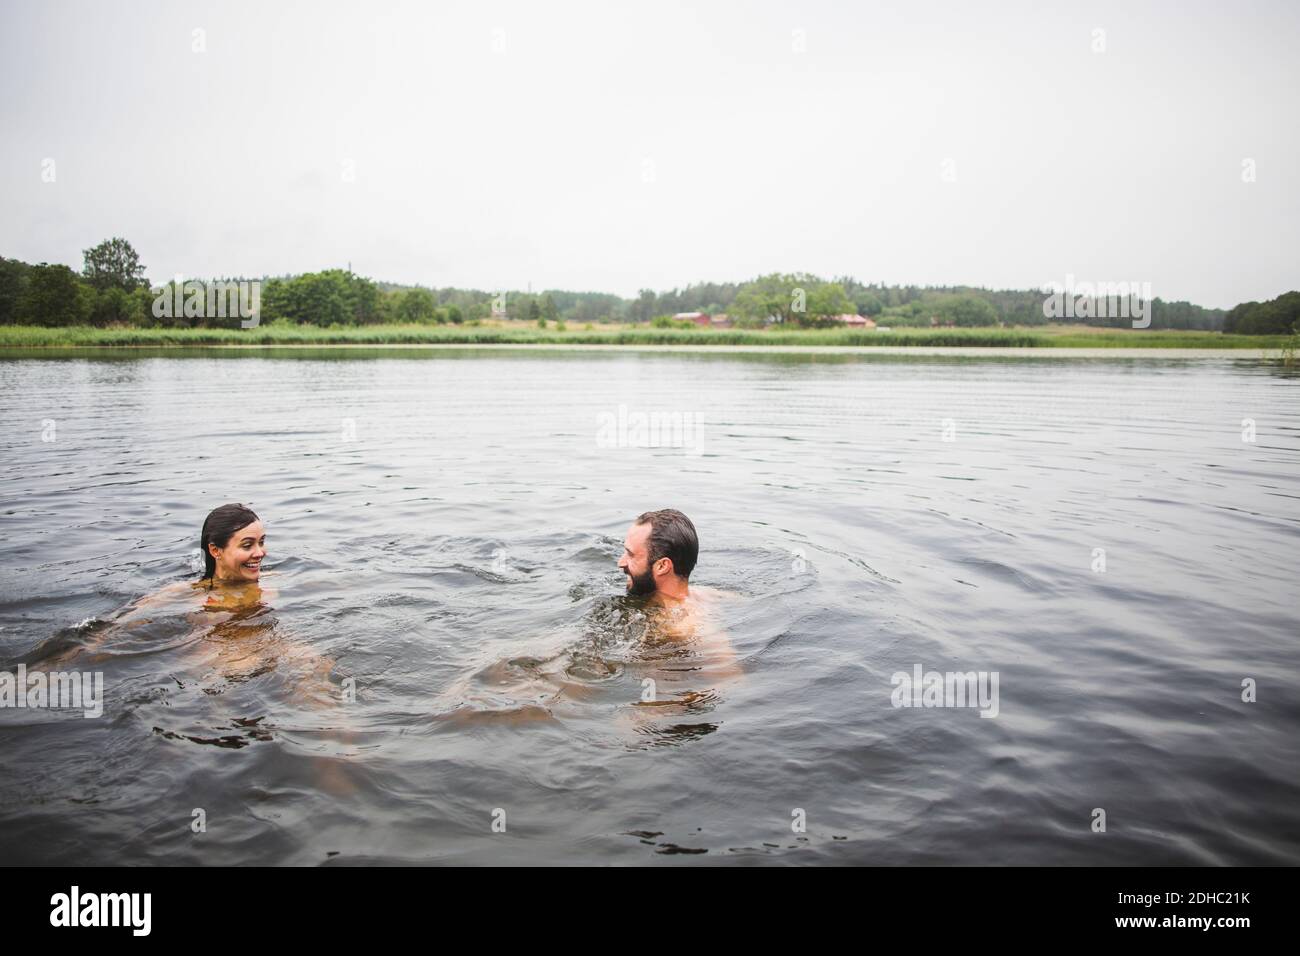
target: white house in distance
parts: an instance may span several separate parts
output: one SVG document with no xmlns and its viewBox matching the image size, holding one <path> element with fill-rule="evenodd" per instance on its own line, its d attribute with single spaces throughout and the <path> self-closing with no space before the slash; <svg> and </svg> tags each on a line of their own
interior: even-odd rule
<svg viewBox="0 0 1300 956">
<path fill-rule="evenodd" d="M 865 329 L 875 329 L 877 324 L 873 319 L 855 314 L 839 314 L 831 317 L 832 319 L 849 327 Z"/>
</svg>

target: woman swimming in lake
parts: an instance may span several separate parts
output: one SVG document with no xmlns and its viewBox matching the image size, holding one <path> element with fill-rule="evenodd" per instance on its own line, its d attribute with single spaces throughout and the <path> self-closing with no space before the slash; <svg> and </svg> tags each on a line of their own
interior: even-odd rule
<svg viewBox="0 0 1300 956">
<path fill-rule="evenodd" d="M 121 708 L 121 712 L 153 711 L 145 725 L 167 740 L 237 749 L 306 727 L 312 750 L 302 756 L 317 768 L 319 786 L 340 797 L 356 791 L 346 761 L 315 750 L 325 743 L 348 748 L 357 738 L 347 713 L 348 687 L 336 673 L 335 661 L 287 631 L 268 602 L 275 596 L 263 586 L 266 532 L 259 516 L 243 504 L 225 504 L 209 512 L 198 537 L 204 566 L 200 578 L 177 581 L 108 615 L 55 636 L 27 656 L 31 670 L 103 669 L 109 673 L 108 709 Z"/>
<path fill-rule="evenodd" d="M 214 593 L 208 595 L 204 606 L 213 609 L 232 610 L 261 602 L 263 596 L 261 586 L 262 562 L 266 555 L 266 532 L 259 517 L 250 509 L 241 504 L 233 503 L 215 508 L 205 519 L 200 536 L 200 548 L 204 566 L 202 578 L 196 585 Z"/>
<path fill-rule="evenodd" d="M 199 545 L 204 567 L 199 581 L 172 583 L 151 596 L 139 599 L 125 613 L 129 616 L 136 611 L 174 604 L 187 605 L 195 591 L 205 592 L 204 609 L 231 611 L 256 608 L 264 603 L 263 598 L 271 596 L 261 588 L 262 563 L 266 555 L 266 532 L 258 515 L 242 504 L 232 503 L 213 508 L 203 523 Z"/>
<path fill-rule="evenodd" d="M 329 679 L 335 663 L 299 641 L 284 636 L 266 602 L 275 595 L 262 585 L 267 533 L 258 515 L 245 505 L 232 502 L 211 510 L 203 523 L 199 540 L 204 570 L 198 580 L 176 582 L 125 607 L 96 627 L 90 637 L 49 657 L 36 653 L 44 667 L 55 668 L 78 660 L 86 664 L 119 653 L 146 653 L 153 649 L 183 651 L 182 669 L 206 684 L 225 684 L 276 671 L 298 700 L 319 707 L 329 707 L 338 701 L 337 689 Z"/>
<path fill-rule="evenodd" d="M 205 564 L 203 578 L 212 587 L 218 582 L 237 583 L 258 582 L 261 574 L 261 563 L 266 554 L 265 544 L 266 535 L 260 519 L 252 510 L 240 504 L 227 504 L 214 509 L 205 520 L 200 538 L 200 547 Z"/>
</svg>

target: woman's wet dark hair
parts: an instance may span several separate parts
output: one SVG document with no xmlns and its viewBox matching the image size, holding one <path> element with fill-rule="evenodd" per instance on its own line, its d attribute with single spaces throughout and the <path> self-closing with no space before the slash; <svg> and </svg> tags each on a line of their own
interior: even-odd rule
<svg viewBox="0 0 1300 956">
<path fill-rule="evenodd" d="M 215 558 L 211 554 L 207 546 L 211 543 L 223 549 L 235 532 L 259 520 L 258 516 L 250 509 L 241 504 L 231 503 L 215 508 L 205 519 L 201 533 L 200 546 L 204 561 L 203 579 L 209 579 L 214 576 L 216 568 Z"/>
</svg>

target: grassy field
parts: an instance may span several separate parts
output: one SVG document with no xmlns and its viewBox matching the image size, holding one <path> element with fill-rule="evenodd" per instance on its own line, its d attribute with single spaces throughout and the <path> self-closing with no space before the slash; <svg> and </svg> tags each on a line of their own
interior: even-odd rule
<svg viewBox="0 0 1300 956">
<path fill-rule="evenodd" d="M 521 324 L 506 323 L 495 325 L 393 325 L 353 327 L 263 326 L 253 329 L 176 328 L 172 329 L 0 326 L 0 348 L 265 346 L 328 345 L 427 345 L 450 344 L 511 345 L 609 345 L 888 346 L 1091 348 L 1207 348 L 1282 349 L 1294 342 L 1290 337 L 1226 335 L 1214 332 L 1098 329 L 1080 326 L 1058 326 L 985 329 L 897 329 L 890 331 L 835 329 L 796 330 L 690 329 L 662 329 L 643 326 L 556 330 Z"/>
</svg>

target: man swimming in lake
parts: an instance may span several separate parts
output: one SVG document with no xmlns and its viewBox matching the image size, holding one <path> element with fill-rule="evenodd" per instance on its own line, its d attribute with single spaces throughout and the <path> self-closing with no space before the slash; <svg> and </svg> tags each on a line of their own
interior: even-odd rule
<svg viewBox="0 0 1300 956">
<path fill-rule="evenodd" d="M 668 509 L 641 514 L 627 532 L 618 566 L 626 576 L 626 596 L 596 601 L 582 627 L 586 633 L 575 643 L 571 631 L 560 632 L 551 646 L 539 647 L 535 637 L 506 659 L 494 651 L 487 664 L 456 683 L 438 702 L 438 719 L 456 721 L 502 721 L 520 723 L 582 715 L 584 702 L 602 700 L 611 690 L 637 697 L 623 713 L 640 733 L 650 733 L 659 741 L 678 733 L 688 737 L 715 726 L 709 722 L 682 723 L 682 718 L 711 712 L 720 699 L 718 688 L 745 673 L 719 623 L 725 602 L 737 600 L 738 595 L 688 583 L 698 557 L 698 540 L 693 523 L 679 511 Z M 672 727 L 655 726 L 657 718 L 673 718 Z"/>
<path fill-rule="evenodd" d="M 627 533 L 618 566 L 627 576 L 627 592 L 632 595 L 652 597 L 659 603 L 680 602 L 689 596 L 688 579 L 698 559 L 698 539 L 695 527 L 688 517 L 673 508 L 644 513 L 637 518 Z"/>
<path fill-rule="evenodd" d="M 686 515 L 674 508 L 641 513 L 628 530 L 618 565 L 627 577 L 626 587 L 628 595 L 646 597 L 648 605 L 664 609 L 656 618 L 655 630 L 662 641 L 690 643 L 700 656 L 706 669 L 717 669 L 729 677 L 742 673 L 729 639 L 714 623 L 716 605 L 729 595 L 712 588 L 690 587 L 689 579 L 698 559 L 699 545 L 695 526 Z"/>
</svg>

